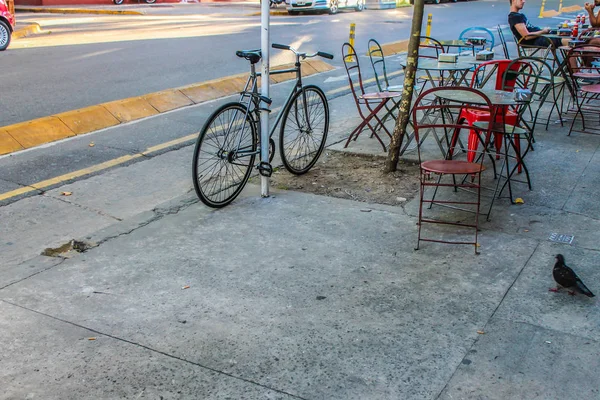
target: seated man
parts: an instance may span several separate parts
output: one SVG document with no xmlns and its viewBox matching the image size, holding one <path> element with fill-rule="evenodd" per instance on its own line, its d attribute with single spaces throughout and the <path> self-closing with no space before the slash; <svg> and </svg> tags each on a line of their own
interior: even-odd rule
<svg viewBox="0 0 600 400">
<path fill-rule="evenodd" d="M 562 46 L 567 46 L 570 38 L 548 38 L 541 36 L 544 34 L 548 34 L 550 31 L 549 27 L 542 29 L 538 27 L 531 25 L 524 14 L 520 13 L 524 6 L 526 0 L 510 0 L 510 12 L 508 16 L 508 22 L 512 32 L 519 44 L 533 46 L 548 47 L 551 42 L 555 48 Z"/>
<path fill-rule="evenodd" d="M 590 27 L 600 28 L 600 12 L 596 15 L 594 15 L 594 9 L 596 6 L 600 7 L 600 0 L 594 0 L 594 3 L 585 3 L 584 8 L 588 12 L 589 16 L 589 21 Z M 589 45 L 590 44 L 600 45 L 600 38 L 594 38 L 589 41 Z"/>
</svg>

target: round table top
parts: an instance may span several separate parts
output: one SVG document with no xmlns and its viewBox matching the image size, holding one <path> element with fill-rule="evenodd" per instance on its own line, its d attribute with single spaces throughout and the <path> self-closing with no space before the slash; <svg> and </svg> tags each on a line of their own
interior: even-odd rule
<svg viewBox="0 0 600 400">
<path fill-rule="evenodd" d="M 473 47 L 474 45 L 466 41 L 462 40 L 439 40 L 439 42 L 442 46 L 451 47 Z"/>
<path fill-rule="evenodd" d="M 460 62 L 453 63 L 451 62 L 440 62 L 436 59 L 422 59 L 418 60 L 417 69 L 422 70 L 452 71 L 468 70 L 474 67 L 472 63 Z M 406 67 L 406 61 L 400 63 L 402 67 Z"/>
<path fill-rule="evenodd" d="M 439 98 L 451 101 L 470 104 L 482 105 L 486 104 L 482 97 L 473 92 L 458 89 L 456 90 L 447 90 L 435 92 L 435 95 Z M 520 104 L 524 103 L 514 99 L 514 93 L 500 90 L 483 90 L 479 91 L 488 97 L 492 105 L 501 106 L 507 106 Z"/>
<path fill-rule="evenodd" d="M 462 55 L 458 57 L 458 62 L 463 63 L 467 63 L 475 65 L 477 65 L 488 62 L 489 61 L 494 61 L 494 58 L 490 60 L 477 60 L 475 56 L 462 56 Z"/>
</svg>

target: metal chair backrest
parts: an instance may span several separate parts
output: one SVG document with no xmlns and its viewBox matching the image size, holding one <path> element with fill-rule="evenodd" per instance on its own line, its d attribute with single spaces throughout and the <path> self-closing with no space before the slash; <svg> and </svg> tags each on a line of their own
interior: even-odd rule
<svg viewBox="0 0 600 400">
<path fill-rule="evenodd" d="M 346 42 L 342 47 L 342 57 L 344 64 L 348 77 L 351 91 L 357 102 L 359 97 L 365 94 L 359 62 L 359 58 L 354 48 L 351 44 Z M 355 86 L 355 80 L 358 84 L 358 92 Z M 353 78 L 353 73 L 356 72 L 356 79 Z"/>
<path fill-rule="evenodd" d="M 532 100 L 528 103 L 527 108 L 531 111 L 539 112 L 539 110 L 544 103 L 548 95 L 554 88 L 554 78 L 551 65 L 544 60 L 536 57 L 520 57 L 509 64 L 507 68 L 518 71 L 513 82 L 513 88 L 515 85 L 519 88 L 525 88 L 530 90 L 532 95 Z"/>
<path fill-rule="evenodd" d="M 445 52 L 443 47 L 441 43 L 437 40 L 433 38 L 426 36 L 419 36 L 419 48 L 418 57 L 419 59 L 423 58 L 430 59 L 437 59 L 440 54 Z"/>
<path fill-rule="evenodd" d="M 507 42 L 504 35 L 503 29 L 501 25 L 497 25 L 497 32 L 503 49 L 504 53 L 506 59 L 511 59 L 510 54 L 508 48 Z"/>
<path fill-rule="evenodd" d="M 374 39 L 370 39 L 368 43 L 370 61 L 373 69 L 375 78 L 379 91 L 383 91 L 389 87 L 389 83 L 386 70 L 385 59 L 383 51 L 379 43 Z"/>
<path fill-rule="evenodd" d="M 458 39 L 467 41 L 471 37 L 482 37 L 486 39 L 485 44 L 479 45 L 475 45 L 475 49 L 482 50 L 486 48 L 493 49 L 495 44 L 494 34 L 488 28 L 477 26 L 464 29 L 459 35 Z M 459 51 L 463 50 L 459 47 Z"/>
<path fill-rule="evenodd" d="M 581 80 L 587 79 L 591 81 L 597 80 L 600 75 L 600 67 L 593 61 L 600 58 L 600 45 L 590 44 L 583 44 L 571 48 L 567 54 L 566 59 L 566 63 L 571 81 L 574 87 L 578 88 Z"/>
<path fill-rule="evenodd" d="M 482 92 L 476 89 L 462 86 L 455 87 L 436 87 L 426 90 L 418 96 L 411 111 L 411 115 L 414 127 L 414 139 L 417 144 L 419 163 L 423 161 L 421 151 L 422 141 L 420 137 L 420 131 L 427 132 L 434 129 L 444 130 L 444 135 L 448 135 L 459 130 L 474 130 L 481 131 L 481 129 L 464 123 L 461 124 L 456 121 L 454 116 L 460 115 L 462 110 L 466 108 L 473 110 L 480 110 L 488 113 L 492 116 L 491 120 L 494 120 L 496 115 L 496 109 L 492 104 L 489 98 Z M 449 101 L 436 101 L 432 102 L 430 98 L 435 98 L 436 94 L 444 91 L 452 91 L 456 94 L 465 96 L 475 101 L 467 103 L 461 103 Z M 489 125 L 484 135 L 486 144 L 490 141 L 492 124 Z M 451 147 L 448 150 L 448 154 L 456 154 L 455 147 L 457 143 L 451 143 Z M 435 118 L 429 118 L 426 116 L 440 116 Z M 480 162 L 483 163 L 484 157 L 480 157 Z M 485 151 L 485 146 L 482 147 L 480 151 Z"/>
<path fill-rule="evenodd" d="M 506 85 L 504 82 L 505 77 L 510 65 L 510 71 L 518 71 L 519 65 L 514 63 L 510 60 L 492 60 L 479 64 L 476 68 L 473 74 L 471 82 L 471 88 L 483 88 L 492 75 L 495 74 L 495 82 L 494 89 L 499 90 L 509 90 L 508 86 L 509 86 L 511 82 L 514 89 L 514 80 L 507 80 Z M 478 78 L 484 73 L 488 76 L 484 79 Z M 491 66 L 491 70 L 487 70 L 490 68 Z"/>
</svg>

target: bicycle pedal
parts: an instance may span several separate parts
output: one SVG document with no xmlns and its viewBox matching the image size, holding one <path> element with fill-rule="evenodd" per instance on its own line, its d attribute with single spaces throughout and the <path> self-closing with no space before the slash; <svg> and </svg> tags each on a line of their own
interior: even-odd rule
<svg viewBox="0 0 600 400">
<path fill-rule="evenodd" d="M 266 162 L 260 162 L 258 166 L 257 167 L 258 170 L 260 175 L 267 177 L 271 177 L 273 172 L 273 168 L 270 163 Z"/>
</svg>

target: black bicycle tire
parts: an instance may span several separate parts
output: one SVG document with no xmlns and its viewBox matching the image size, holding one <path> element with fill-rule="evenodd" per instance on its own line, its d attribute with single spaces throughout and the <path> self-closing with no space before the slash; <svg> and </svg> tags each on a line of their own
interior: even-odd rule
<svg viewBox="0 0 600 400">
<path fill-rule="evenodd" d="M 251 136 L 251 150 L 253 153 L 249 158 L 248 164 L 241 180 L 235 184 L 234 190 L 225 198 L 217 201 L 213 199 L 205 193 L 199 181 L 198 170 L 198 159 L 200 155 L 203 144 L 207 136 L 208 132 L 212 132 L 220 126 L 223 126 L 222 122 L 228 118 L 218 118 L 223 114 L 229 111 L 237 111 L 245 115 L 247 109 L 245 105 L 235 102 L 231 102 L 223 105 L 213 112 L 204 125 L 198 137 L 194 151 L 192 163 L 192 177 L 195 191 L 200 200 L 206 205 L 213 208 L 221 208 L 229 204 L 240 194 L 247 182 L 251 174 L 255 159 L 258 140 L 256 127 L 249 114 L 243 126 L 249 125 Z M 231 164 L 230 162 L 217 156 L 216 159 Z M 214 123 L 219 124 L 212 131 L 211 127 Z"/>
<path fill-rule="evenodd" d="M 317 161 L 321 154 L 325 146 L 329 127 L 329 108 L 327 99 L 325 93 L 318 86 L 312 85 L 303 86 L 303 91 L 308 92 L 314 91 L 321 100 L 324 110 L 324 124 L 322 137 L 317 149 L 308 163 L 301 168 L 296 168 L 288 158 L 286 154 L 285 132 L 289 115 L 298 97 L 302 95 L 302 91 L 298 91 L 292 98 L 284 112 L 281 124 L 279 139 L 279 148 L 282 161 L 286 169 L 291 173 L 297 175 L 301 175 L 309 171 Z"/>
</svg>

